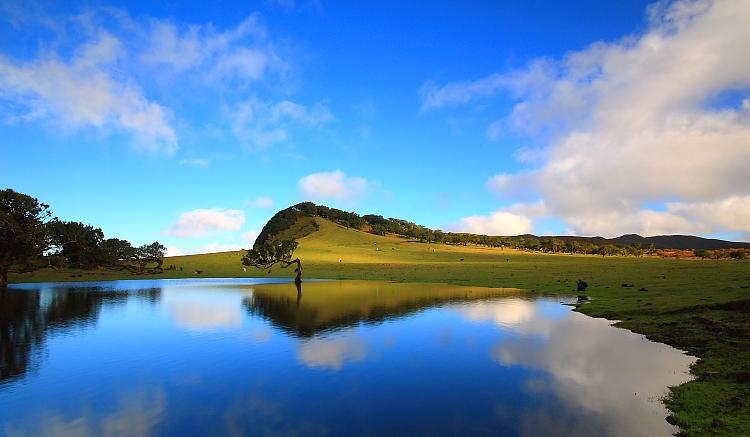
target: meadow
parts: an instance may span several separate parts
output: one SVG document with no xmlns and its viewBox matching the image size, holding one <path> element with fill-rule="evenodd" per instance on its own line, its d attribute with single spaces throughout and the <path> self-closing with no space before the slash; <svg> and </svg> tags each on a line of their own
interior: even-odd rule
<svg viewBox="0 0 750 437">
<path fill-rule="evenodd" d="M 520 288 L 543 294 L 573 296 L 585 294 L 590 300 L 577 306 L 576 310 L 591 316 L 616 320 L 618 326 L 646 335 L 650 339 L 676 347 L 700 358 L 692 370 L 697 380 L 673 388 L 665 402 L 673 413 L 669 420 L 679 425 L 690 435 L 750 435 L 750 287 L 750 261 L 681 259 L 666 259 L 646 257 L 605 257 L 594 255 L 549 254 L 508 249 L 421 243 L 394 236 L 379 236 L 355 230 L 318 218 L 319 230 L 301 238 L 295 255 L 302 259 L 305 278 L 376 280 L 400 282 L 426 282 L 491 287 Z M 45 269 L 28 274 L 11 276 L 11 282 L 72 281 L 149 278 L 216 277 L 292 277 L 292 269 L 275 268 L 264 270 L 241 266 L 242 251 L 165 258 L 165 266 L 175 265 L 177 269 L 154 275 L 138 276 L 127 272 L 59 270 Z M 584 279 L 590 285 L 585 293 L 576 292 L 577 279 Z"/>
</svg>

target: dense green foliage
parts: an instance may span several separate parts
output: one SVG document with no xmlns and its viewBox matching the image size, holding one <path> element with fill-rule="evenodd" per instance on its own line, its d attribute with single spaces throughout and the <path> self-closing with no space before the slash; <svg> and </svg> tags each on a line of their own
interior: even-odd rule
<svg viewBox="0 0 750 437">
<path fill-rule="evenodd" d="M 0 191 L 0 288 L 6 285 L 8 281 L 8 272 L 15 266 L 21 271 L 30 270 L 37 260 L 49 246 L 47 222 L 52 214 L 47 204 L 41 203 L 33 197 L 8 189 Z"/>
<path fill-rule="evenodd" d="M 256 245 L 243 256 L 242 263 L 247 266 L 268 269 L 279 263 L 285 268 L 292 264 L 296 264 L 295 274 L 295 282 L 299 284 L 302 279 L 302 264 L 299 258 L 292 260 L 292 256 L 298 245 L 297 241 L 288 239 L 271 241 L 261 245 Z"/>
<path fill-rule="evenodd" d="M 291 263 L 292 254 L 298 246 L 297 242 L 293 240 L 279 240 L 262 245 L 257 245 L 246 253 L 242 259 L 242 263 L 247 266 L 252 266 L 267 269 L 278 263 Z"/>
<path fill-rule="evenodd" d="M 138 272 L 144 272 L 147 266 L 153 264 L 156 271 L 161 269 L 166 248 L 157 242 L 133 248 L 129 241 L 114 238 L 106 239 L 101 229 L 80 222 L 64 221 L 52 217 L 52 212 L 47 205 L 30 196 L 7 189 L 0 192 L 0 286 L 7 282 L 7 273 L 12 270 L 21 272 L 35 270 L 43 267 L 87 269 L 108 268 Z"/>
</svg>

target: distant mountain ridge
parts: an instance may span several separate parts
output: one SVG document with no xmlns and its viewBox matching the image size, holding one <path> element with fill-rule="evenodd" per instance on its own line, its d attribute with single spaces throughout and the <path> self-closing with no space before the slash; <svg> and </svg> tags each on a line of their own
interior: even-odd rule
<svg viewBox="0 0 750 437">
<path fill-rule="evenodd" d="M 612 244 L 620 246 L 639 244 L 645 247 L 650 246 L 652 243 L 656 249 L 678 249 L 685 250 L 698 249 L 711 250 L 732 249 L 741 248 L 750 249 L 750 243 L 746 242 L 738 242 L 706 238 L 689 235 L 663 235 L 646 237 L 636 234 L 626 234 L 621 236 L 608 239 L 603 237 L 556 236 L 542 236 L 536 238 L 556 238 L 566 241 L 584 241 L 599 245 Z"/>
<path fill-rule="evenodd" d="M 332 221 L 344 226 L 379 235 L 392 234 L 424 241 L 452 244 L 464 244 L 468 243 L 495 246 L 507 245 L 543 249 L 547 246 L 563 243 L 569 246 L 574 245 L 635 247 L 662 249 L 698 250 L 750 249 L 750 242 L 737 242 L 686 235 L 664 235 L 645 237 L 635 234 L 626 234 L 615 238 L 570 236 L 538 236 L 530 234 L 511 236 L 491 236 L 467 233 L 434 230 L 402 219 L 388 218 L 373 214 L 363 215 L 315 204 L 311 202 L 304 202 L 289 207 L 278 212 L 266 223 L 255 242 L 255 247 L 278 238 L 297 239 L 316 231 L 317 227 L 315 221 L 301 219 L 318 217 Z"/>
</svg>

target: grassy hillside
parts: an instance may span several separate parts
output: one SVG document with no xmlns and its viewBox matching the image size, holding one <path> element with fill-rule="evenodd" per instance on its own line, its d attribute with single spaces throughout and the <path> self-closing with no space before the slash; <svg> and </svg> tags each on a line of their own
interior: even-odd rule
<svg viewBox="0 0 750 437">
<path fill-rule="evenodd" d="M 374 235 L 347 228 L 323 219 L 306 217 L 289 229 L 286 237 L 313 232 L 299 239 L 297 254 L 302 259 L 306 278 L 377 279 L 404 282 L 433 282 L 480 286 L 526 288 L 542 293 L 575 295 L 575 281 L 580 278 L 589 282 L 590 303 L 580 306 L 579 310 L 592 316 L 620 320 L 620 326 L 682 349 L 702 358 L 693 370 L 700 380 L 676 387 L 667 403 L 674 412 L 674 420 L 690 434 L 750 435 L 750 288 L 750 261 L 689 260 L 534 253 L 506 249 L 411 242 L 401 237 Z M 245 273 L 240 262 L 241 251 L 167 258 L 165 265 L 175 264 L 183 269 L 149 277 L 196 277 L 195 270 L 202 270 L 203 277 L 239 277 L 292 276 L 292 271 L 278 268 L 263 271 L 248 267 Z M 29 274 L 11 277 L 12 281 L 90 280 L 122 278 L 123 273 L 59 271 L 44 270 Z M 126 278 L 138 278 L 125 273 Z"/>
</svg>

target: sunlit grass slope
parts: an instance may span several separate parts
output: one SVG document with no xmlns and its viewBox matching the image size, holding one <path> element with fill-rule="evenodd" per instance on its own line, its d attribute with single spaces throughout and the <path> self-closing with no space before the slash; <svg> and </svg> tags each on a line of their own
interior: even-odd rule
<svg viewBox="0 0 750 437">
<path fill-rule="evenodd" d="M 667 403 L 674 413 L 675 419 L 689 434 L 750 435 L 750 358 L 750 289 L 746 288 L 750 283 L 750 261 L 710 260 L 691 260 L 532 253 L 507 249 L 420 243 L 393 236 L 378 236 L 347 228 L 325 220 L 307 217 L 288 230 L 285 238 L 313 231 L 300 239 L 296 255 L 302 258 L 305 278 L 376 279 L 403 282 L 430 282 L 492 287 L 515 287 L 553 294 L 576 294 L 575 283 L 578 278 L 588 281 L 591 301 L 578 309 L 592 316 L 620 320 L 621 326 L 682 349 L 702 358 L 694 369 L 700 380 L 676 387 Z M 292 271 L 279 268 L 260 270 L 248 267 L 245 272 L 240 262 L 242 251 L 166 258 L 165 266 L 176 265 L 179 270 L 146 277 L 239 277 L 292 276 Z M 126 273 L 58 271 L 44 270 L 36 273 L 10 277 L 12 281 L 93 280 L 100 279 L 137 278 Z"/>
</svg>

